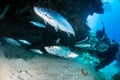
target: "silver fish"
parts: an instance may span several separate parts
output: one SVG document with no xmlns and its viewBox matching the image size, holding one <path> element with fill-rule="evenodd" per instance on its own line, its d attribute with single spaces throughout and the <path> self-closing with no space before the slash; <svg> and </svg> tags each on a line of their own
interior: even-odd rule
<svg viewBox="0 0 120 80">
<path fill-rule="evenodd" d="M 10 44 L 13 45 L 17 46 L 21 46 L 21 44 L 16 40 L 12 38 L 6 37 L 4 37 L 5 41 Z"/>
<path fill-rule="evenodd" d="M 42 54 L 44 53 L 40 50 L 38 49 L 28 49 L 31 51 L 35 53 Z"/>
<path fill-rule="evenodd" d="M 32 44 L 26 40 L 19 39 L 18 41 L 25 44 L 30 45 Z"/>
<path fill-rule="evenodd" d="M 34 7 L 34 10 L 37 15 L 44 20 L 44 22 L 49 24 L 50 25 L 55 28 L 56 31 L 60 30 L 67 33 L 68 37 L 69 35 L 69 38 L 71 33 L 74 37 L 75 35 L 75 34 L 74 30 L 68 21 L 61 15 L 57 12 L 53 10 L 45 8 L 39 7 Z"/>
<path fill-rule="evenodd" d="M 69 47 L 59 46 L 52 46 L 48 47 L 44 47 L 47 52 L 53 55 L 59 56 L 59 57 L 72 58 L 76 58 L 78 55 L 70 51 Z"/>
<path fill-rule="evenodd" d="M 83 48 L 87 48 L 91 47 L 91 44 L 83 43 L 79 44 L 75 44 L 76 47 Z"/>
<path fill-rule="evenodd" d="M 32 24 L 41 28 L 45 28 L 47 27 L 43 24 L 39 22 L 35 21 L 30 21 L 31 24 L 32 22 Z"/>
</svg>

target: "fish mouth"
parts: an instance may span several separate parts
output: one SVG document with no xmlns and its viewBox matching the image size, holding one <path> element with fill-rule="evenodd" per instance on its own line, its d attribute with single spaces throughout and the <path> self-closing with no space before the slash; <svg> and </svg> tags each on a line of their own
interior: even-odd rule
<svg viewBox="0 0 120 80">
<path fill-rule="evenodd" d="M 43 13 L 41 14 L 45 15 L 49 12 L 46 11 L 46 8 L 39 7 L 35 6 L 34 8 L 33 6 L 33 11 L 34 9 L 35 13 Z"/>
</svg>

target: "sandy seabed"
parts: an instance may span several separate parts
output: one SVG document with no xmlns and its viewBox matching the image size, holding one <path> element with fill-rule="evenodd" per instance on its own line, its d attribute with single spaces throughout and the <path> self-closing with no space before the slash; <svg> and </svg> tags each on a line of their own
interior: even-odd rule
<svg viewBox="0 0 120 80">
<path fill-rule="evenodd" d="M 84 65 L 83 64 L 71 59 L 58 58 L 58 57 L 47 55 L 37 55 L 33 57 L 25 59 L 25 57 L 29 56 L 32 53 L 22 48 L 9 45 L 3 45 L 5 46 L 0 46 L 0 80 L 104 80 L 99 76 L 101 76 L 98 72 L 94 71 L 94 69 L 87 68 L 89 67 Z M 17 55 L 17 59 L 16 57 Z"/>
</svg>

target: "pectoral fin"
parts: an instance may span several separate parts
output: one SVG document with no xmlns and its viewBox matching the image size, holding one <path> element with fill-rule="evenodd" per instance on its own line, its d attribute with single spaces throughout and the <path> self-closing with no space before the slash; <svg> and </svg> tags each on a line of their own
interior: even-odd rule
<svg viewBox="0 0 120 80">
<path fill-rule="evenodd" d="M 56 41 L 57 44 L 60 44 L 60 39 L 59 37 Z"/>
<path fill-rule="evenodd" d="M 58 32 L 58 28 L 55 28 L 55 31 Z"/>
<path fill-rule="evenodd" d="M 44 20 L 45 25 L 47 25 L 47 22 Z"/>
<path fill-rule="evenodd" d="M 67 35 L 70 37 L 71 37 L 69 33 L 67 31 Z"/>
</svg>

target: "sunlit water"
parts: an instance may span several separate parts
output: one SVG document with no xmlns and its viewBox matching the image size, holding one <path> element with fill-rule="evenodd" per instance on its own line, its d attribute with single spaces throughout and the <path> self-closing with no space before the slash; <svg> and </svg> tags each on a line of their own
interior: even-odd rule
<svg viewBox="0 0 120 80">
<path fill-rule="evenodd" d="M 103 14 L 99 14 L 95 13 L 93 15 L 89 15 L 87 21 L 87 23 L 91 29 L 91 30 L 94 34 L 98 29 L 102 29 L 102 20 L 105 26 L 105 32 L 106 32 L 108 37 L 112 40 L 114 39 L 115 40 L 120 44 L 120 0 L 102 0 L 103 4 L 104 12 Z M 99 70 L 101 71 L 106 78 L 111 78 L 111 76 L 113 76 L 116 72 L 117 74 L 118 69 L 119 68 L 115 66 L 114 62 L 114 60 L 111 64 L 106 66 L 105 68 Z M 112 66 L 112 70 L 111 68 Z"/>
<path fill-rule="evenodd" d="M 107 34 L 110 39 L 114 39 L 118 42 L 120 43 L 120 1 L 118 0 L 102 0 L 103 4 L 104 2 L 103 7 L 105 12 L 103 13 L 105 14 L 100 14 L 94 13 L 91 17 L 91 15 L 88 16 L 87 23 L 89 25 L 93 32 L 95 32 L 97 30 L 102 28 L 102 22 L 101 24 L 102 20 L 105 26 L 105 29 Z"/>
</svg>

